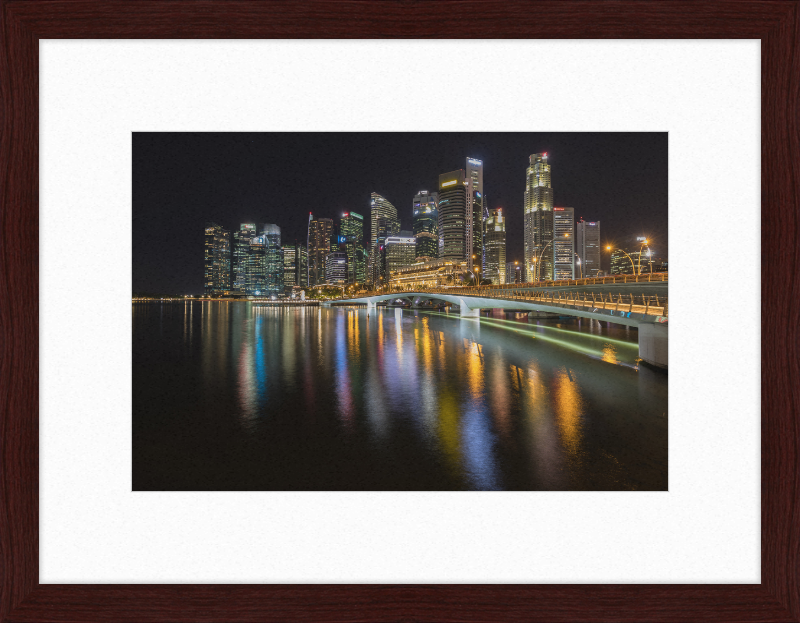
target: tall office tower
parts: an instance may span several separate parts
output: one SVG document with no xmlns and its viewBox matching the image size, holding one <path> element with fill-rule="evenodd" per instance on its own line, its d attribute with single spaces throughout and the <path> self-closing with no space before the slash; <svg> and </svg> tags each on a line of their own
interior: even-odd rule
<svg viewBox="0 0 800 623">
<path fill-rule="evenodd" d="M 281 231 L 279 226 L 272 224 L 261 224 L 261 235 L 264 239 L 265 249 L 265 289 L 267 295 L 279 294 L 283 292 L 283 265 L 281 253 Z"/>
<path fill-rule="evenodd" d="M 600 221 L 590 222 L 585 221 L 581 218 L 577 223 L 576 242 L 576 252 L 580 261 L 581 268 L 578 272 L 579 276 L 588 277 L 594 277 L 601 269 Z"/>
<path fill-rule="evenodd" d="M 308 265 L 307 250 L 305 246 L 296 242 L 296 274 L 295 281 L 296 285 L 304 288 L 308 286 Z"/>
<path fill-rule="evenodd" d="M 483 277 L 497 285 L 506 283 L 506 238 L 505 221 L 501 208 L 489 210 L 489 216 L 486 221 L 485 232 L 485 265 Z"/>
<path fill-rule="evenodd" d="M 246 294 L 260 296 L 266 294 L 266 241 L 265 236 L 262 235 L 251 238 L 248 252 Z"/>
<path fill-rule="evenodd" d="M 370 208 L 371 229 L 370 232 L 370 250 L 375 246 L 377 238 L 377 219 L 383 217 L 389 219 L 394 219 L 397 223 L 397 228 L 399 231 L 399 222 L 397 209 L 390 202 L 380 195 L 375 192 L 371 193 Z"/>
<path fill-rule="evenodd" d="M 325 263 L 327 255 L 332 251 L 332 242 L 334 230 L 334 225 L 331 219 L 324 218 L 313 220 L 311 213 L 309 217 L 308 240 L 307 244 L 308 254 L 308 287 L 325 284 Z"/>
<path fill-rule="evenodd" d="M 528 281 L 538 280 L 551 280 L 553 276 L 553 253 L 548 247 L 552 245 L 553 237 L 553 190 L 551 184 L 551 172 L 546 152 L 530 155 L 526 176 L 526 185 L 524 197 L 524 265 Z"/>
<path fill-rule="evenodd" d="M 575 279 L 575 258 L 574 209 L 567 207 L 562 208 L 553 207 L 553 256 L 554 280 L 569 279 Z"/>
<path fill-rule="evenodd" d="M 433 259 L 438 258 L 438 192 L 429 193 L 426 189 L 418 192 L 413 201 L 413 233 L 416 239 L 416 257 L 424 257 Z"/>
<path fill-rule="evenodd" d="M 517 260 L 514 262 L 506 262 L 505 279 L 506 284 L 522 283 L 523 279 L 522 274 L 522 268 Z"/>
<path fill-rule="evenodd" d="M 231 291 L 231 258 L 230 231 L 215 223 L 210 222 L 205 225 L 204 246 L 204 294 L 209 295 L 218 295 Z"/>
<path fill-rule="evenodd" d="M 325 283 L 332 285 L 343 285 L 347 283 L 348 268 L 347 267 L 347 256 L 345 252 L 334 251 L 326 255 L 325 270 Z"/>
<path fill-rule="evenodd" d="M 478 264 L 483 267 L 484 261 L 484 228 L 485 218 L 489 215 L 485 213 L 486 206 L 485 202 L 483 178 L 483 161 L 467 157 L 466 162 L 466 176 L 470 182 L 467 199 L 468 209 L 470 215 L 469 224 L 471 239 L 470 255 L 475 255 Z"/>
<path fill-rule="evenodd" d="M 247 265 L 249 253 L 250 240 L 256 235 L 256 227 L 255 223 L 242 223 L 239 231 L 234 232 L 233 237 L 233 290 L 238 293 L 242 294 L 246 293 L 247 287 Z"/>
<path fill-rule="evenodd" d="M 400 230 L 400 225 L 398 219 L 391 217 L 379 217 L 376 221 L 376 242 L 371 251 L 368 266 L 368 281 L 372 287 L 375 287 L 387 283 L 387 279 L 385 259 L 385 242 L 388 237 L 397 235 Z"/>
<path fill-rule="evenodd" d="M 461 261 L 465 261 L 471 256 L 472 236 L 468 235 L 472 218 L 471 211 L 467 211 L 467 198 L 471 196 L 472 179 L 465 177 L 463 169 L 439 175 L 438 233 L 439 237 L 439 258 Z"/>
<path fill-rule="evenodd" d="M 411 232 L 405 232 L 406 236 L 390 236 L 386 238 L 385 245 L 385 268 L 384 283 L 391 277 L 391 273 L 415 263 L 416 259 L 416 238 L 407 234 Z"/>
<path fill-rule="evenodd" d="M 366 256 L 363 244 L 364 238 L 364 223 L 362 215 L 353 212 L 344 213 L 340 223 L 340 244 L 344 246 L 344 250 L 347 256 L 347 266 L 348 270 L 347 283 L 354 284 L 366 282 Z"/>
<path fill-rule="evenodd" d="M 298 249 L 296 245 L 286 245 L 282 247 L 283 271 L 283 284 L 284 288 L 291 288 L 294 286 L 299 285 L 297 282 L 297 255 Z"/>
</svg>

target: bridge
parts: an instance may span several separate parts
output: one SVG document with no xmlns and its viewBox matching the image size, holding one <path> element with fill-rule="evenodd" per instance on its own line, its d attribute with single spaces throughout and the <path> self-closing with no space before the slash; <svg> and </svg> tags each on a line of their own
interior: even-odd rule
<svg viewBox="0 0 800 623">
<path fill-rule="evenodd" d="M 481 309 L 502 309 L 514 311 L 542 312 L 612 322 L 638 328 L 639 358 L 655 367 L 666 368 L 668 363 L 668 324 L 667 273 L 643 275 L 620 275 L 611 277 L 545 282 L 538 284 L 510 284 L 487 286 L 420 287 L 404 291 L 374 291 L 327 301 L 323 305 L 340 304 L 365 304 L 369 310 L 379 302 L 405 301 L 418 308 L 428 303 L 457 305 L 462 318 L 479 318 Z"/>
</svg>

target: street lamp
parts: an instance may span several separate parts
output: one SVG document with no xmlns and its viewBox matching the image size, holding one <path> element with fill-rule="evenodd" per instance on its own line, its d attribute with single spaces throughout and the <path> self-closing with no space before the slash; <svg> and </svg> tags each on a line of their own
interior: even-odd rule
<svg viewBox="0 0 800 623">
<path fill-rule="evenodd" d="M 541 260 L 544 252 L 547 248 L 552 242 L 551 240 L 543 247 L 541 252 L 539 255 L 538 260 L 535 258 L 533 258 L 534 263 L 535 277 L 536 277 L 535 281 L 538 282 L 540 277 L 540 272 Z M 535 263 L 538 261 L 538 264 Z"/>
<path fill-rule="evenodd" d="M 635 275 L 637 274 L 636 269 L 636 267 L 630 255 L 623 250 L 619 248 L 615 249 L 615 250 L 623 253 L 630 260 L 632 267 L 634 276 Z M 607 250 L 612 251 L 612 247 L 611 246 L 607 246 Z"/>
</svg>

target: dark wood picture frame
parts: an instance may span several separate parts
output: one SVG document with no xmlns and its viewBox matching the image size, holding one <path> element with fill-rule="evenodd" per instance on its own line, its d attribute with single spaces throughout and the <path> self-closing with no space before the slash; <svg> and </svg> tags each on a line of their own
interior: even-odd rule
<svg viewBox="0 0 800 623">
<path fill-rule="evenodd" d="M 402 620 L 490 621 L 663 621 L 800 621 L 800 422 L 800 230 L 797 223 L 800 198 L 800 4 L 796 1 L 550 1 L 337 2 L 316 0 L 300 2 L 153 0 L 1 0 L 0 91 L 3 109 L 0 136 L 0 517 L 0 622 L 169 621 L 379 621 Z M 384 37 L 569 38 L 744 38 L 761 39 L 762 99 L 762 363 L 762 447 L 761 585 L 39 585 L 38 330 L 39 271 L 38 266 L 38 80 L 39 38 L 380 38 Z M 443 32 L 440 18 L 446 14 L 451 28 Z"/>
</svg>

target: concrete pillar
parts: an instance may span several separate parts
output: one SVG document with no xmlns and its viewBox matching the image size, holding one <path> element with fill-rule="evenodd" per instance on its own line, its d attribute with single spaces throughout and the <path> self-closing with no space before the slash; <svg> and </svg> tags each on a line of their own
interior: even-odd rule
<svg viewBox="0 0 800 623">
<path fill-rule="evenodd" d="M 367 300 L 366 302 L 366 306 L 367 310 L 374 310 L 376 307 L 376 301 L 372 300 Z"/>
<path fill-rule="evenodd" d="M 480 318 L 480 309 L 470 309 L 464 301 L 463 299 L 459 299 L 460 301 L 459 305 L 460 309 L 460 313 L 461 317 L 469 317 Z"/>
<path fill-rule="evenodd" d="M 645 362 L 653 366 L 666 369 L 668 365 L 668 327 L 666 323 L 645 323 L 638 325 L 639 357 Z"/>
</svg>

